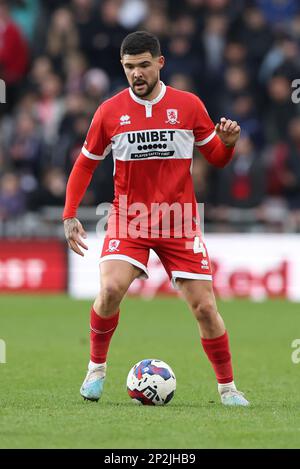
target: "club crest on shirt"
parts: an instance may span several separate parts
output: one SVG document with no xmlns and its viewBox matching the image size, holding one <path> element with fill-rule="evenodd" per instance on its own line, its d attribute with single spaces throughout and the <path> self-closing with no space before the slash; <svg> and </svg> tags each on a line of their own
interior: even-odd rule
<svg viewBox="0 0 300 469">
<path fill-rule="evenodd" d="M 120 240 L 110 240 L 109 243 L 108 250 L 107 248 L 106 252 L 114 252 L 119 251 L 118 246 L 119 248 Z"/>
<path fill-rule="evenodd" d="M 173 125 L 177 123 L 181 123 L 177 120 L 178 116 L 178 110 L 176 109 L 167 109 L 167 119 L 166 123 L 169 123 Z"/>
</svg>

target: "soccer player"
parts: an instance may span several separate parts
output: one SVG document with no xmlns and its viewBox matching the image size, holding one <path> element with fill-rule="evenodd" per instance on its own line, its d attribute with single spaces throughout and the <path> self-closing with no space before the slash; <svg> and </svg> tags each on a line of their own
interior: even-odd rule
<svg viewBox="0 0 300 469">
<path fill-rule="evenodd" d="M 147 265 L 150 248 L 156 252 L 174 285 L 179 289 L 195 317 L 200 330 L 202 346 L 214 370 L 222 404 L 232 406 L 245 406 L 249 404 L 241 392 L 237 390 L 234 381 L 228 335 L 223 321 L 217 309 L 212 284 L 212 273 L 208 254 L 200 232 L 197 207 L 191 174 L 193 149 L 195 145 L 207 161 L 217 167 L 223 168 L 232 158 L 235 144 L 240 134 L 240 127 L 235 121 L 222 117 L 215 126 L 211 120 L 202 101 L 192 93 L 177 90 L 166 85 L 160 81 L 160 72 L 165 62 L 158 39 L 148 32 L 138 31 L 127 35 L 121 44 L 121 63 L 130 86 L 101 104 L 95 114 L 88 132 L 85 142 L 72 170 L 67 184 L 65 209 L 63 215 L 66 238 L 71 249 L 79 255 L 83 255 L 82 249 L 87 249 L 84 239 L 86 234 L 82 225 L 76 217 L 77 209 L 99 163 L 112 151 L 114 162 L 114 174 L 115 196 L 100 260 L 101 287 L 90 312 L 90 359 L 87 375 L 79 392 L 85 399 L 98 401 L 102 393 L 105 379 L 107 354 L 112 336 L 118 324 L 121 301 L 134 279 L 148 276 Z M 136 230 L 136 207 L 143 208 L 139 221 L 140 231 Z M 168 207 L 174 208 L 174 218 L 168 217 Z M 188 226 L 181 235 L 178 228 Z"/>
</svg>

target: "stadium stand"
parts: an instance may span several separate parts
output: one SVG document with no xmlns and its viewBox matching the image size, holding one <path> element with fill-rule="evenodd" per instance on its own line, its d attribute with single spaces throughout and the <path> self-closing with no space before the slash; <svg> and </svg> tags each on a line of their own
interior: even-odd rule
<svg viewBox="0 0 300 469">
<path fill-rule="evenodd" d="M 300 106 L 292 97 L 292 81 L 300 77 L 300 6 L 297 0 L 276 1 L 252 0 L 185 0 L 178 2 L 167 0 L 22 0 L 10 1 L 0 0 L 0 76 L 7 85 L 7 103 L 0 105 L 0 236 L 63 235 L 61 216 L 66 180 L 83 142 L 94 111 L 103 100 L 127 86 L 119 60 L 119 49 L 122 38 L 129 32 L 144 28 L 159 36 L 167 63 L 162 76 L 165 83 L 197 93 L 204 101 L 214 121 L 224 115 L 241 122 L 242 136 L 236 150 L 237 158 L 223 171 L 215 170 L 195 153 L 194 178 L 198 201 L 205 203 L 206 231 L 251 231 L 300 232 Z M 110 156 L 101 164 L 83 201 L 80 216 L 87 229 L 94 227 L 97 220 L 95 206 L 113 199 L 112 174 L 113 163 Z"/>
</svg>

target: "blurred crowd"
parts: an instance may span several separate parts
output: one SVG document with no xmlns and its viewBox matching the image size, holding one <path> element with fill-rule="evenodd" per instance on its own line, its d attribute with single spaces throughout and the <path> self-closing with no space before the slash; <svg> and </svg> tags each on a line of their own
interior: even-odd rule
<svg viewBox="0 0 300 469">
<path fill-rule="evenodd" d="M 210 166 L 195 152 L 193 175 L 198 202 L 205 202 L 205 219 L 220 229 L 230 229 L 229 224 L 262 224 L 266 229 L 295 232 L 300 231 L 300 103 L 300 2 L 296 0 L 26 0 L 0 0 L 0 78 L 6 82 L 6 103 L 0 103 L 0 221 L 9 220 L 29 212 L 39 213 L 46 206 L 63 206 L 67 177 L 84 141 L 93 113 L 101 102 L 127 86 L 120 63 L 119 52 L 121 41 L 127 33 L 140 29 L 150 31 L 159 37 L 167 61 L 161 77 L 165 83 L 177 88 L 194 92 L 203 99 L 212 118 L 216 123 L 222 115 L 240 122 L 242 132 L 233 162 L 220 172 Z M 112 156 L 102 162 L 81 205 L 92 206 L 113 199 Z"/>
</svg>

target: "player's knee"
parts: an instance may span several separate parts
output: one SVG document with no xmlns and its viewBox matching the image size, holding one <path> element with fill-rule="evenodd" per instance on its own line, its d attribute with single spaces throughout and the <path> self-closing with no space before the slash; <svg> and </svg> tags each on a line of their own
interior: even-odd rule
<svg viewBox="0 0 300 469">
<path fill-rule="evenodd" d="M 192 307 L 196 320 L 200 322 L 208 322 L 213 321 L 217 314 L 216 304 L 212 301 L 208 300 L 206 301 L 201 301 L 195 302 L 192 306 Z"/>
<path fill-rule="evenodd" d="M 121 285 L 116 282 L 110 282 L 109 284 L 105 285 L 102 286 L 99 294 L 100 306 L 101 307 L 105 309 L 109 309 L 114 306 L 120 302 L 124 294 L 124 290 Z"/>
</svg>

